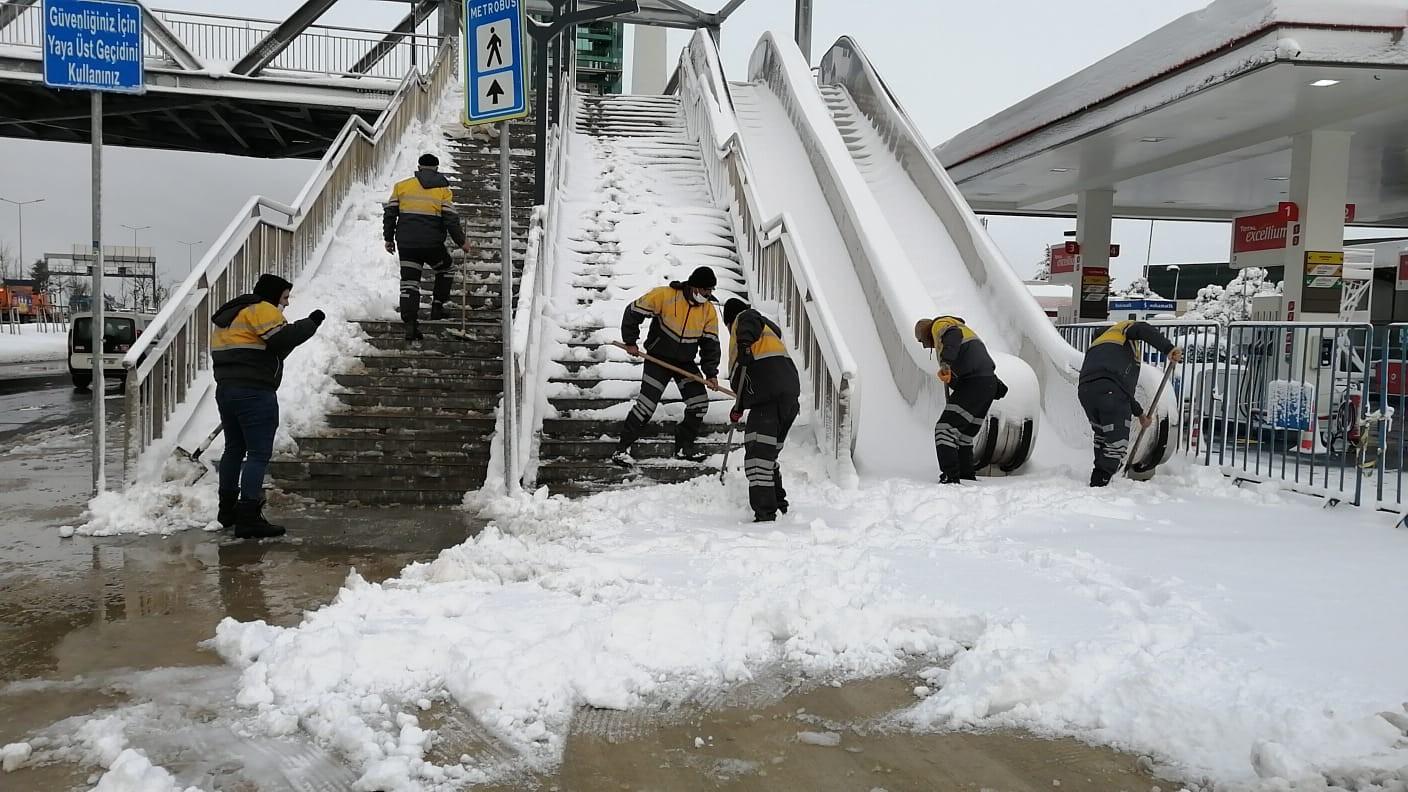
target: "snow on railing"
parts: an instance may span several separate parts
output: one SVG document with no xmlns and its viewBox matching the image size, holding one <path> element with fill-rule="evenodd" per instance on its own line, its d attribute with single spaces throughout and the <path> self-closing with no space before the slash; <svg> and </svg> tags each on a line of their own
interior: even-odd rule
<svg viewBox="0 0 1408 792">
<path fill-rule="evenodd" d="M 750 287 L 757 298 L 779 303 L 782 313 L 777 318 L 790 334 L 790 342 L 808 379 L 813 430 L 820 450 L 835 461 L 835 472 L 840 478 L 855 476 L 851 457 L 855 438 L 854 420 L 858 397 L 858 367 L 844 341 L 841 329 L 820 293 L 814 288 L 815 278 L 802 242 L 789 230 L 794 224 L 786 214 L 763 219 L 751 171 L 739 134 L 713 38 L 702 32 L 697 32 L 681 56 L 676 82 L 690 135 L 700 141 L 710 187 L 716 201 L 730 201 L 736 236 L 747 253 L 743 260 Z"/>
<path fill-rule="evenodd" d="M 260 273 L 271 272 L 292 282 L 316 254 L 337 221 L 339 210 L 353 185 L 364 182 L 391 162 L 397 152 L 399 140 L 412 122 L 429 118 L 455 73 L 456 40 L 447 38 L 427 73 L 409 72 L 374 125 L 351 115 L 291 207 L 258 195 L 247 202 L 122 360 L 126 373 L 125 472 L 130 482 L 138 473 L 138 458 L 163 437 L 175 442 L 196 414 L 194 407 L 210 386 L 209 369 L 210 316 L 214 308 L 248 290 Z M 157 472 L 167 453 L 157 453 Z M 158 450 L 170 453 L 169 443 Z"/>
<path fill-rule="evenodd" d="M 547 294 L 554 279 L 557 254 L 552 248 L 555 224 L 564 220 L 561 198 L 568 168 L 567 157 L 569 135 L 576 112 L 576 76 L 574 62 L 560 82 L 563 87 L 559 97 L 558 123 L 550 128 L 547 144 L 547 166 L 544 204 L 535 208 L 531 218 L 527 250 L 514 311 L 513 340 L 513 374 L 517 397 L 513 405 L 515 434 L 508 480 L 531 487 L 535 480 L 540 430 L 547 406 L 546 379 L 543 342 Z M 488 481 L 492 487 L 495 472 L 492 464 Z M 495 453 L 501 454 L 502 443 L 495 441 Z"/>
</svg>

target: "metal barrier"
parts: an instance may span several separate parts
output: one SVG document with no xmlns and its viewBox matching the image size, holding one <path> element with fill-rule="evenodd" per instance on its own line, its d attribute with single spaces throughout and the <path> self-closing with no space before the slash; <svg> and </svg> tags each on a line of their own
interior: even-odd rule
<svg viewBox="0 0 1408 792">
<path fill-rule="evenodd" d="M 1184 419 L 1178 446 L 1187 455 L 1240 480 L 1280 482 L 1293 490 L 1324 497 L 1331 503 L 1346 502 L 1400 512 L 1405 509 L 1403 433 L 1395 425 L 1408 404 L 1407 365 L 1408 323 L 1377 328 L 1361 323 L 1244 322 L 1221 326 L 1214 323 L 1153 321 L 1186 353 L 1172 381 Z M 1060 326 L 1061 335 L 1080 350 L 1086 349 L 1107 324 Z M 1160 363 L 1162 356 L 1147 349 L 1144 362 Z"/>
<path fill-rule="evenodd" d="M 516 436 L 512 445 L 514 459 L 508 460 L 510 480 L 531 488 L 535 483 L 538 440 L 546 399 L 541 390 L 542 378 L 530 381 L 530 376 L 540 372 L 543 366 L 542 336 L 545 301 L 554 277 L 555 256 L 550 248 L 555 237 L 556 224 L 567 219 L 562 209 L 561 194 L 567 172 L 567 131 L 571 130 L 576 112 L 576 63 L 569 63 L 560 84 L 558 124 L 551 126 L 546 150 L 548 159 L 544 204 L 535 208 L 531 217 L 527 249 L 514 312 L 513 337 L 513 374 L 517 397 L 512 406 Z"/>
<path fill-rule="evenodd" d="M 429 119 L 455 74 L 457 41 L 452 37 L 445 40 L 427 74 L 408 73 L 374 126 L 355 116 L 350 117 L 291 207 L 257 195 L 249 200 L 125 356 L 126 380 L 125 464 L 127 477 L 133 477 L 138 456 L 167 433 L 168 423 L 208 366 L 211 310 L 247 290 L 259 274 L 270 271 L 292 282 L 313 258 L 339 216 L 339 211 L 352 186 L 364 182 L 392 161 L 404 132 L 413 121 Z"/>
<path fill-rule="evenodd" d="M 853 425 L 857 395 L 857 366 L 844 342 L 838 323 L 813 285 L 815 281 L 802 242 L 789 229 L 793 225 L 786 213 L 764 221 L 761 216 L 752 173 L 742 149 L 715 44 L 707 32 L 697 32 L 681 56 L 676 83 L 690 134 L 700 142 L 710 189 L 716 199 L 727 200 L 731 196 L 735 228 L 741 249 L 747 251 L 743 263 L 756 298 L 780 303 L 782 315 L 777 318 L 789 332 L 791 345 L 809 382 L 813 427 L 820 450 L 838 463 L 842 472 L 851 473 L 855 434 Z"/>
<path fill-rule="evenodd" d="M 413 63 L 426 64 L 433 62 L 440 44 L 439 36 L 424 34 L 406 34 L 392 43 L 382 43 L 387 31 L 314 24 L 297 36 L 267 68 L 280 71 L 345 76 L 369 76 L 396 80 L 405 75 Z M 153 13 L 198 57 L 214 71 L 227 68 L 249 52 L 280 24 L 277 20 L 168 9 L 151 9 Z M 0 29 L 0 46 L 41 50 L 43 38 L 42 4 L 25 6 L 10 25 Z M 152 37 L 145 37 L 144 56 L 151 66 L 174 65 L 173 61 Z M 365 72 L 355 72 L 351 69 L 360 59 L 375 50 L 386 50 L 381 60 Z M 16 4 L 0 2 L 0 7 Z"/>
</svg>

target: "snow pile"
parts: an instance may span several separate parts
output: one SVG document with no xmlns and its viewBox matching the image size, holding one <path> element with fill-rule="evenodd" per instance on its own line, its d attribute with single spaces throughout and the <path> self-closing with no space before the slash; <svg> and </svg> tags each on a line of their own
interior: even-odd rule
<svg viewBox="0 0 1408 792">
<path fill-rule="evenodd" d="M 40 326 L 33 324 L 21 324 L 17 327 L 10 325 L 0 325 L 0 364 L 53 361 L 64 360 L 67 356 L 67 332 L 62 329 L 56 331 L 41 331 Z M 18 334 L 10 331 L 14 329 L 19 329 Z"/>
<path fill-rule="evenodd" d="M 425 756 L 436 737 L 419 718 L 427 700 L 462 708 L 537 770 L 558 762 L 575 709 L 657 707 L 750 679 L 761 669 L 780 666 L 829 681 L 896 673 L 925 662 L 924 695 L 899 721 L 921 728 L 1013 726 L 1095 741 L 1153 755 L 1177 774 L 1249 786 L 1265 775 L 1284 781 L 1344 771 L 1370 774 L 1408 765 L 1402 729 L 1391 720 L 1408 694 L 1399 661 L 1407 651 L 1408 592 L 1399 566 L 1408 538 L 1361 513 L 1345 513 L 1330 527 L 1315 504 L 1284 500 L 1274 488 L 1235 489 L 1215 472 L 1195 466 L 1144 486 L 1122 481 L 1101 492 L 1083 488 L 1084 467 L 952 489 L 904 480 L 867 481 L 850 491 L 828 481 L 816 457 L 789 446 L 783 457 L 794 509 L 773 526 L 747 524 L 742 478 L 617 491 L 578 501 L 527 495 L 495 502 L 495 523 L 478 536 L 379 585 L 352 574 L 334 602 L 293 628 L 222 621 L 212 645 L 242 671 L 238 701 L 270 735 L 301 729 L 350 758 L 374 788 L 450 788 L 503 771 L 486 758 L 436 767 Z"/>
<path fill-rule="evenodd" d="M 1268 271 L 1262 268 L 1249 267 L 1240 270 L 1227 287 L 1212 285 L 1200 289 L 1193 304 L 1182 318 L 1186 320 L 1197 320 L 1214 321 L 1225 327 L 1232 322 L 1247 321 L 1252 318 L 1253 301 L 1256 296 L 1281 295 L 1283 284 L 1278 282 L 1274 283 L 1268 280 Z"/>
<path fill-rule="evenodd" d="M 102 777 L 92 792 L 180 792 L 180 788 L 169 773 L 162 768 L 154 766 L 142 752 L 127 748 L 112 762 L 110 768 Z M 201 792 L 197 787 L 188 787 L 185 792 Z"/>
<path fill-rule="evenodd" d="M 194 528 L 215 531 L 221 529 L 215 518 L 218 502 L 216 475 L 210 472 L 199 485 L 188 485 L 188 479 L 192 466 L 188 464 L 172 464 L 173 475 L 184 471 L 185 477 L 152 484 L 138 484 L 125 491 L 109 491 L 101 493 L 89 501 L 83 524 L 76 527 L 77 534 L 96 536 L 109 536 L 125 534 L 168 534 Z"/>
</svg>

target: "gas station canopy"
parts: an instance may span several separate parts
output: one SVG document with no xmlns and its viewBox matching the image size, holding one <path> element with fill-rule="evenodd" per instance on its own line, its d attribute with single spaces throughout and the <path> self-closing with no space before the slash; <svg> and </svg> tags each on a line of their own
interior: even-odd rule
<svg viewBox="0 0 1408 792">
<path fill-rule="evenodd" d="M 935 152 L 974 209 L 981 213 L 1075 216 L 1079 193 L 1114 188 L 1114 216 L 1171 219 L 1228 219 L 1289 200 L 1293 136 L 1322 129 L 1352 132 L 1347 200 L 1354 205 L 1354 224 L 1408 227 L 1408 0 L 1220 0 L 1203 11 L 1191 14 L 945 142 Z"/>
</svg>

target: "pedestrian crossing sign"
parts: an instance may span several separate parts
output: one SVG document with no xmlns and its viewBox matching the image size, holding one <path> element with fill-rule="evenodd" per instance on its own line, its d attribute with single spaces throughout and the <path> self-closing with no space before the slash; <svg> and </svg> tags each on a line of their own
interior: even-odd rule
<svg viewBox="0 0 1408 792">
<path fill-rule="evenodd" d="M 524 0 L 465 0 L 465 90 L 466 104 L 464 125 L 471 126 L 520 118 L 528 114 L 526 82 L 525 23 Z"/>
</svg>

